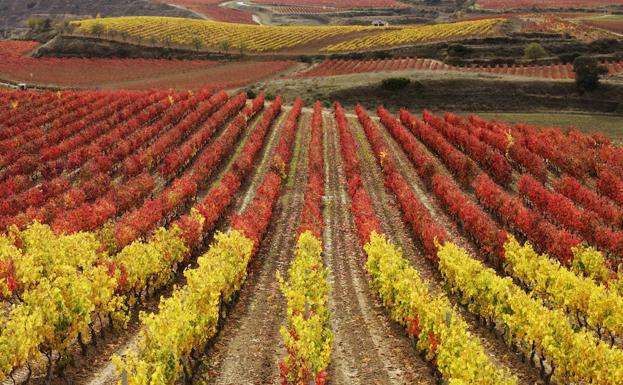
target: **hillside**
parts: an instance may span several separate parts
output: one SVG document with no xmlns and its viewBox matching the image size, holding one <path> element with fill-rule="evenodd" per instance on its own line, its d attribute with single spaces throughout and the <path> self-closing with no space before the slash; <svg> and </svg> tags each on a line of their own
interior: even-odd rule
<svg viewBox="0 0 623 385">
<path fill-rule="evenodd" d="M 589 383 L 622 384 L 623 280 L 610 270 L 621 254 L 623 230 L 623 150 L 603 135 L 486 120 L 475 115 L 434 114 L 428 111 L 343 108 L 339 102 L 328 108 L 294 99 L 248 100 L 245 94 L 158 91 L 0 92 L 0 149 L 2 153 L 0 216 L 1 301 L 0 357 L 6 358 L 0 374 L 3 383 L 113 385 L 124 370 L 131 385 L 146 385 L 161 372 L 167 374 L 160 384 L 173 385 L 193 376 L 212 384 L 268 384 L 280 377 L 295 380 L 299 366 L 316 379 L 331 377 L 335 384 L 438 384 L 437 377 L 451 383 L 493 385 Z M 293 339 L 309 326 L 317 331 L 306 338 Z M 310 346 L 317 346 L 306 360 L 294 361 Z M 526 332 L 503 336 L 520 325 Z"/>
<path fill-rule="evenodd" d="M 58 18 L 74 18 L 93 17 L 97 15 L 106 16 L 156 15 L 182 17 L 197 17 L 191 12 L 164 4 L 160 4 L 145 0 L 120 0 L 92 1 L 80 0 L 76 1 L 68 0 L 33 0 L 29 1 L 19 0 L 0 0 L 0 34 L 9 30 L 26 26 L 25 22 L 29 17 L 34 15 Z"/>
<path fill-rule="evenodd" d="M 615 0 L 77 0 L 0 0 L 0 27 L 12 33 L 0 35 L 0 385 L 623 385 L 623 36 Z"/>
</svg>

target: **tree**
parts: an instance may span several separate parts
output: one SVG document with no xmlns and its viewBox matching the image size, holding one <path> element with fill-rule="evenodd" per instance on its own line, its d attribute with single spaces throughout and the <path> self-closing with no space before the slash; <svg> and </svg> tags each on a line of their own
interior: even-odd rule
<svg viewBox="0 0 623 385">
<path fill-rule="evenodd" d="M 459 11 L 470 8 L 471 7 L 474 5 L 474 1 L 472 0 L 454 0 L 455 10 Z"/>
<path fill-rule="evenodd" d="M 447 49 L 447 53 L 449 56 L 463 58 L 468 56 L 472 53 L 473 49 L 469 47 L 459 43 L 454 43 L 456 44 L 450 44 Z"/>
<path fill-rule="evenodd" d="M 220 43 L 220 47 L 223 53 L 224 52 L 228 52 L 231 46 L 231 43 L 229 41 L 225 40 Z"/>
<path fill-rule="evenodd" d="M 166 47 L 169 48 L 170 48 L 172 44 L 172 40 L 170 36 L 165 36 L 162 40 Z"/>
<path fill-rule="evenodd" d="M 34 31 L 38 30 L 41 22 L 41 18 L 40 17 L 32 16 L 27 19 L 27 24 L 30 29 Z"/>
<path fill-rule="evenodd" d="M 97 36 L 99 38 L 104 31 L 106 27 L 102 24 L 100 23 L 96 23 L 91 26 L 91 33 Z"/>
<path fill-rule="evenodd" d="M 32 31 L 37 32 L 45 31 L 51 28 L 51 26 L 52 20 L 48 18 L 45 18 L 37 16 L 33 16 L 29 18 L 28 17 L 27 24 L 28 26 Z"/>
<path fill-rule="evenodd" d="M 66 21 L 61 21 L 55 24 L 54 28 L 57 33 L 57 34 L 61 34 L 69 32 L 69 33 L 73 31 L 73 26 L 70 22 L 65 20 Z"/>
<path fill-rule="evenodd" d="M 194 48 L 197 52 L 198 51 L 202 48 L 204 44 L 202 39 L 197 36 L 193 36 L 192 41 L 191 39 L 191 44 Z"/>
<path fill-rule="evenodd" d="M 536 60 L 547 56 L 548 54 L 544 48 L 538 43 L 534 42 L 536 43 L 531 43 L 525 47 L 524 52 L 524 57 L 527 59 L 532 60 Z"/>
<path fill-rule="evenodd" d="M 574 60 L 573 65 L 576 78 L 576 84 L 581 94 L 582 93 L 594 90 L 599 87 L 599 78 L 600 76 L 608 73 L 607 68 L 599 64 L 595 58 L 584 56 L 580 56 Z"/>
<path fill-rule="evenodd" d="M 247 43 L 245 41 L 241 41 L 238 46 L 239 52 L 241 56 L 245 54 L 247 47 Z"/>
<path fill-rule="evenodd" d="M 406 87 L 411 83 L 410 79 L 402 77 L 393 77 L 395 78 L 390 78 L 384 79 L 381 83 L 381 87 L 384 89 L 392 91 L 397 91 Z"/>
</svg>

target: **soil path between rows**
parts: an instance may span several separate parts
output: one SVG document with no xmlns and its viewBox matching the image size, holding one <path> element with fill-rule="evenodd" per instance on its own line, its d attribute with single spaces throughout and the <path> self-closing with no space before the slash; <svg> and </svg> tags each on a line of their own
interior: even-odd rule
<svg viewBox="0 0 623 385">
<path fill-rule="evenodd" d="M 261 250 L 253 263 L 245 285 L 214 345 L 203 361 L 209 384 L 225 385 L 234 384 L 278 384 L 278 362 L 286 354 L 279 328 L 285 324 L 286 314 L 286 302 L 280 290 L 276 276 L 276 271 L 285 277 L 293 255 L 296 242 L 296 233 L 300 219 L 307 177 L 307 155 L 311 132 L 309 128 L 310 117 L 308 113 L 301 116 L 287 183 L 278 202 L 273 222 Z"/>
<path fill-rule="evenodd" d="M 330 326 L 335 336 L 329 373 L 332 384 L 367 384 L 434 384 L 434 379 L 431 367 L 417 355 L 403 330 L 396 324 L 391 322 L 382 305 L 369 287 L 365 267 L 365 257 L 358 239 L 350 209 L 350 201 L 346 187 L 346 182 L 340 150 L 339 138 L 334 119 L 329 116 L 325 121 L 325 206 L 324 261 L 329 271 L 329 279 L 331 286 L 329 305 L 331 316 Z"/>
</svg>

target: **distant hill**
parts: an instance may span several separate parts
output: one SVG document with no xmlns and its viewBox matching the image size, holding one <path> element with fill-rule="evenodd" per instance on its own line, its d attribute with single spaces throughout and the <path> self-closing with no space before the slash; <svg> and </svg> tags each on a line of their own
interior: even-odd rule
<svg viewBox="0 0 623 385">
<path fill-rule="evenodd" d="M 55 18 L 70 17 L 80 18 L 93 17 L 99 14 L 103 16 L 130 16 L 135 15 L 189 17 L 197 18 L 194 13 L 165 4 L 156 3 L 146 0 L 0 0 L 0 32 L 5 31 L 26 27 L 26 20 L 31 16 L 36 15 L 45 17 L 50 16 Z"/>
</svg>

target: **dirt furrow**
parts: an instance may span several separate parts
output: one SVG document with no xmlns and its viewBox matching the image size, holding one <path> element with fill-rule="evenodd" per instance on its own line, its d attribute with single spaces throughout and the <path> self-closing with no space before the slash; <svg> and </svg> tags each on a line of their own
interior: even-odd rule
<svg viewBox="0 0 623 385">
<path fill-rule="evenodd" d="M 207 371 L 209 384 L 278 384 L 278 362 L 286 353 L 279 330 L 285 324 L 286 310 L 286 302 L 280 291 L 276 275 L 277 270 L 285 277 L 293 254 L 304 195 L 307 175 L 307 151 L 310 138 L 309 115 L 302 116 L 295 146 L 295 150 L 288 177 L 290 181 L 279 201 L 273 222 L 260 252 L 252 265 L 250 274 L 238 300 L 233 307 L 223 329 L 219 335 L 214 346 L 208 353 L 204 361 Z"/>
<path fill-rule="evenodd" d="M 264 109 L 256 115 L 248 125 L 248 127 L 242 132 L 237 144 L 232 152 L 230 157 L 225 164 L 220 164 L 218 169 L 214 171 L 210 179 L 209 183 L 205 185 L 203 191 L 198 192 L 197 197 L 197 201 L 202 201 L 209 192 L 218 185 L 225 174 L 228 173 L 242 151 L 255 127 L 261 120 L 264 112 L 271 107 L 272 103 L 265 105 Z M 281 121 L 287 116 L 282 112 L 277 116 L 269 129 L 267 136 L 270 138 L 281 125 Z M 262 155 L 263 153 L 270 145 L 265 144 L 263 148 L 260 150 Z M 259 160 L 263 158 L 261 154 Z"/>
<path fill-rule="evenodd" d="M 376 213 L 381 219 L 382 230 L 390 239 L 404 251 L 405 255 L 417 268 L 423 278 L 434 284 L 434 290 L 439 290 L 439 286 L 435 282 L 436 269 L 423 257 L 414 241 L 409 228 L 405 224 L 402 219 L 402 215 L 397 202 L 393 194 L 386 191 L 384 184 L 384 176 L 378 165 L 373 151 L 357 118 L 350 118 L 349 122 L 353 131 L 353 135 L 357 143 L 358 154 L 361 164 L 362 180 L 366 189 L 372 200 Z"/>
<path fill-rule="evenodd" d="M 422 203 L 430 210 L 431 214 L 446 230 L 454 242 L 468 250 L 472 256 L 481 257 L 474 244 L 461 234 L 454 221 L 447 216 L 437 201 L 429 195 L 423 182 L 417 174 L 412 163 L 400 146 L 381 124 L 377 124 L 397 163 L 399 170 L 413 189 Z M 542 383 L 537 369 L 524 362 L 520 354 L 513 353 L 507 345 L 496 334 L 480 324 L 477 318 L 462 307 L 458 306 L 459 313 L 468 324 L 472 333 L 479 338 L 487 353 L 499 366 L 507 368 L 518 377 L 521 384 L 533 384 Z M 423 278 L 427 279 L 433 292 L 443 292 L 441 278 L 435 267 L 418 251 L 413 255 L 405 254 L 410 259 Z M 366 170 L 364 174 L 371 173 L 371 182 L 382 183 L 382 172 L 377 164 L 369 163 L 362 168 Z M 385 204 L 389 211 L 399 210 L 397 206 L 387 204 L 386 202 L 393 201 L 394 197 L 380 201 L 373 196 L 373 201 Z M 401 227 L 406 231 L 410 231 L 399 213 L 398 219 L 393 222 L 395 227 Z M 366 139 L 359 144 L 359 148 L 368 151 L 372 151 Z M 351 122 L 356 130 L 365 136 L 359 122 Z M 459 304 L 453 296 L 448 296 L 454 304 Z M 355 136 L 361 139 L 361 134 Z M 365 184 L 367 178 L 363 177 Z"/>
<path fill-rule="evenodd" d="M 335 335 L 331 364 L 329 371 L 333 384 L 425 384 L 434 383 L 431 367 L 417 355 L 411 346 L 410 341 L 398 325 L 390 321 L 382 306 L 369 288 L 364 265 L 365 261 L 350 212 L 350 203 L 346 189 L 346 180 L 342 166 L 337 129 L 333 118 L 328 118 L 325 125 L 325 205 L 324 262 L 328 268 L 331 287 L 329 306 L 331 313 L 331 328 Z"/>
<path fill-rule="evenodd" d="M 260 155 L 261 161 L 250 180 L 250 188 L 247 190 L 248 192 L 240 202 L 236 202 L 235 207 L 235 212 L 241 212 L 245 210 L 251 202 L 254 195 L 254 191 L 258 187 L 271 164 L 271 154 L 273 153 L 277 146 L 281 135 L 283 123 L 286 121 L 290 108 L 284 107 L 277 122 L 273 123 L 274 128 L 269 134 L 268 141 L 264 146 Z"/>
</svg>

